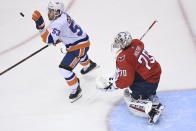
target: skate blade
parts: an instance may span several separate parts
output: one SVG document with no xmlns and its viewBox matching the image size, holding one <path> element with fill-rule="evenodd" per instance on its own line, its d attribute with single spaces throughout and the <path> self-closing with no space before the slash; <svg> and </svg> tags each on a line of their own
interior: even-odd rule
<svg viewBox="0 0 196 131">
<path fill-rule="evenodd" d="M 155 124 L 158 120 L 160 116 L 161 115 L 164 108 L 163 104 L 159 109 L 159 113 L 156 115 L 155 116 L 153 119 L 154 120 L 148 123 L 150 124 Z"/>
<path fill-rule="evenodd" d="M 70 99 L 70 103 L 74 103 L 75 102 L 82 97 L 82 94 L 79 94 L 76 98 L 72 99 Z"/>
</svg>

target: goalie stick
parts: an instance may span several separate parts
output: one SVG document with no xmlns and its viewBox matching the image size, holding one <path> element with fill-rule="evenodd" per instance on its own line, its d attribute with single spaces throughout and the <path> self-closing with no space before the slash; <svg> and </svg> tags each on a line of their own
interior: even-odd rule
<svg viewBox="0 0 196 131">
<path fill-rule="evenodd" d="M 158 22 L 159 21 L 155 20 L 153 22 L 146 31 L 141 37 L 140 40 L 144 39 L 143 38 L 154 25 L 154 24 Z"/>
</svg>

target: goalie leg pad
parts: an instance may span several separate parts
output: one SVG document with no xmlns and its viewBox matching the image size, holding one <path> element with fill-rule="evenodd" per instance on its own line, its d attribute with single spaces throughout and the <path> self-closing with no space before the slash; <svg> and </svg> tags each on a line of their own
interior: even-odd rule
<svg viewBox="0 0 196 131">
<path fill-rule="evenodd" d="M 164 108 L 164 107 L 161 103 L 157 102 L 153 102 L 149 100 L 142 100 L 140 99 L 136 100 L 132 97 L 130 92 L 129 89 L 125 89 L 124 92 L 124 99 L 127 105 L 129 110 L 135 115 L 141 117 L 146 117 L 148 119 L 148 123 L 151 124 L 155 124 L 158 120 L 160 116 L 161 115 Z"/>
<path fill-rule="evenodd" d="M 124 99 L 126 103 L 128 108 L 130 111 L 131 112 L 135 115 L 141 117 L 146 117 L 150 116 L 147 114 L 151 111 L 152 107 L 152 102 L 148 100 L 142 100 L 138 99 L 140 100 L 136 100 L 131 96 L 131 92 L 128 96 L 128 92 L 127 90 L 129 89 L 125 89 L 124 92 Z"/>
</svg>

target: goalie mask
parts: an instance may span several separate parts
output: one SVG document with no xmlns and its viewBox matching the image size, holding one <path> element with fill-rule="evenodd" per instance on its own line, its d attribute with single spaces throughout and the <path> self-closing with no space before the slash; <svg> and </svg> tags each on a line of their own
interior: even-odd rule
<svg viewBox="0 0 196 131">
<path fill-rule="evenodd" d="M 130 45 L 132 41 L 132 37 L 130 33 L 126 31 L 127 32 L 122 32 L 118 33 L 116 37 L 114 39 L 114 43 L 112 43 L 112 48 L 115 49 L 113 48 L 123 49 Z"/>
<path fill-rule="evenodd" d="M 50 1 L 48 4 L 48 16 L 49 20 L 54 20 L 58 18 L 64 11 L 64 3 L 60 1 Z"/>
</svg>

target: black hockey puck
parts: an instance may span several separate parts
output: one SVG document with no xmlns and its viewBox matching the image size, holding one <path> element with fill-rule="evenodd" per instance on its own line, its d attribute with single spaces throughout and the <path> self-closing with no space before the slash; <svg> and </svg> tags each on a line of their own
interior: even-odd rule
<svg viewBox="0 0 196 131">
<path fill-rule="evenodd" d="M 23 18 L 24 16 L 24 15 L 21 11 L 20 14 Z"/>
</svg>

